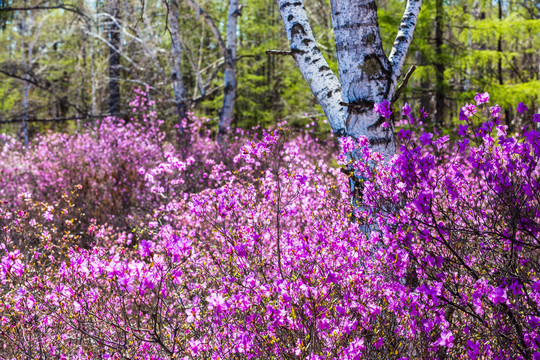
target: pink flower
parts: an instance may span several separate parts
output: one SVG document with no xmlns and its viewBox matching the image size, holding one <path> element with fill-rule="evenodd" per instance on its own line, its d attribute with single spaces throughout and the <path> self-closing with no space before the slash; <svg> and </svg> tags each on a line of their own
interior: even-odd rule
<svg viewBox="0 0 540 360">
<path fill-rule="evenodd" d="M 489 102 L 489 93 L 487 92 L 483 93 L 477 93 L 474 99 L 478 105 Z"/>
<path fill-rule="evenodd" d="M 471 104 L 468 104 L 463 107 L 462 108 L 463 114 L 468 118 L 477 113 L 477 109 L 475 105 Z"/>
<path fill-rule="evenodd" d="M 207 296 L 208 305 L 208 309 L 211 310 L 216 310 L 217 312 L 221 311 L 226 310 L 227 306 L 227 304 L 225 298 L 220 294 L 212 293 L 208 298 Z"/>
<path fill-rule="evenodd" d="M 405 116 L 410 116 L 412 110 L 408 103 L 405 103 L 403 107 L 402 108 L 402 115 Z"/>
<path fill-rule="evenodd" d="M 449 331 L 444 331 L 441 333 L 441 337 L 438 341 L 437 344 L 440 346 L 449 347 L 447 348 L 452 348 L 453 346 L 454 337 L 451 331 L 447 330 Z"/>
<path fill-rule="evenodd" d="M 118 279 L 118 284 L 121 289 L 125 291 L 129 292 L 133 291 L 134 287 L 133 286 L 133 280 L 127 274 Z"/>
<path fill-rule="evenodd" d="M 498 104 L 489 108 L 492 117 L 497 118 L 501 117 L 500 116 L 501 109 Z"/>
<path fill-rule="evenodd" d="M 189 323 L 192 323 L 200 319 L 200 310 L 197 308 L 190 308 L 192 309 L 188 309 L 185 311 L 187 315 L 186 321 Z"/>
<path fill-rule="evenodd" d="M 391 104 L 388 101 L 383 99 L 380 103 L 376 103 L 374 106 L 374 113 L 379 113 L 382 117 L 387 118 L 389 118 L 391 114 L 392 113 L 390 108 Z"/>
<path fill-rule="evenodd" d="M 488 297 L 496 306 L 499 303 L 505 303 L 507 299 L 507 295 L 505 290 L 499 287 L 494 289 L 491 292 Z"/>
</svg>

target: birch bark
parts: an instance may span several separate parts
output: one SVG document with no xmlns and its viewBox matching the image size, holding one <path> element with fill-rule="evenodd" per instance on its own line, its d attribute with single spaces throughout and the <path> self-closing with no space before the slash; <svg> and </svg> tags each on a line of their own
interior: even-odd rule
<svg viewBox="0 0 540 360">
<path fill-rule="evenodd" d="M 224 55 L 225 62 L 224 81 L 224 97 L 222 107 L 220 114 L 218 134 L 218 141 L 222 146 L 226 145 L 233 118 L 236 96 L 237 85 L 236 74 L 237 31 L 237 20 L 239 12 L 239 0 L 230 0 L 229 4 L 227 24 L 227 28 L 226 47 Z"/>
<path fill-rule="evenodd" d="M 182 56 L 182 43 L 179 29 L 178 8 L 178 0 L 170 0 L 168 7 L 168 26 L 171 39 L 171 49 L 173 60 L 171 75 L 171 78 L 175 100 L 176 109 L 178 117 L 178 122 L 180 126 L 180 133 L 185 133 L 182 124 L 183 120 L 187 117 L 187 112 L 188 108 L 187 103 L 187 95 L 183 81 L 181 64 Z"/>
<path fill-rule="evenodd" d="M 213 35 L 218 44 L 223 55 L 225 64 L 224 79 L 224 97 L 221 110 L 219 115 L 218 142 L 222 145 L 226 145 L 228 139 L 228 135 L 233 119 L 237 88 L 236 71 L 237 27 L 237 20 L 239 13 L 239 0 L 229 0 L 226 42 L 223 39 L 218 28 L 210 15 L 200 7 L 198 3 L 194 0 L 186 0 L 187 4 L 191 7 L 203 18 Z"/>
<path fill-rule="evenodd" d="M 341 136 L 350 136 L 356 138 L 363 135 L 369 139 L 372 149 L 388 157 L 396 153 L 392 127 L 382 128 L 383 119 L 373 112 L 373 105 L 384 100 L 391 101 L 396 88 L 406 54 L 412 38 L 422 0 L 408 0 L 398 33 L 389 57 L 385 55 L 379 30 L 376 4 L 375 0 L 331 0 L 332 18 L 338 61 L 339 79 L 332 72 L 316 44 L 302 0 L 277 0 L 290 44 L 291 52 L 300 70 L 323 109 L 334 132 Z"/>
</svg>

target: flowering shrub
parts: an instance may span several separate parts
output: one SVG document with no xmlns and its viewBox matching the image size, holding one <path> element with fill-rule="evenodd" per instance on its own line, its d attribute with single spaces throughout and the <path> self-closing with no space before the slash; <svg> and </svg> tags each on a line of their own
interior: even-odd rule
<svg viewBox="0 0 540 360">
<path fill-rule="evenodd" d="M 77 228 L 81 215 L 71 199 L 85 188 L 75 189 L 50 204 L 20 197 L 24 211 L 1 210 L 0 278 L 3 301 L 0 305 L 0 353 L 2 357 L 45 358 L 238 359 L 355 359 L 460 358 L 537 359 L 540 355 L 540 284 L 538 259 L 540 142 L 538 132 L 527 128 L 516 138 L 509 136 L 488 107 L 489 94 L 478 94 L 475 105 L 465 105 L 455 145 L 445 136 L 412 133 L 419 125 L 408 105 L 402 109 L 407 124 L 398 133 L 402 148 L 391 160 L 370 151 L 368 139 L 341 139 L 342 152 L 338 157 L 339 163 L 355 170 L 348 173 L 327 163 L 329 149 L 305 133 L 293 135 L 281 128 L 248 141 L 242 133 L 225 155 L 200 125 L 193 125 L 189 145 L 179 152 L 161 143 L 160 137 L 149 137 L 147 148 L 164 148 L 158 157 L 134 162 L 142 185 L 132 191 L 146 206 L 135 227 L 123 231 L 99 221 Z M 360 186 L 352 203 L 347 176 Z M 86 247 L 80 246 L 78 229 L 84 229 Z M 389 116 L 390 105 L 384 104 L 378 110 Z M 361 155 L 354 162 L 347 154 L 354 151 Z M 479 118 L 482 113 L 490 114 L 486 122 Z M 63 222 L 49 221 L 52 214 Z"/>
<path fill-rule="evenodd" d="M 33 200 L 53 205 L 77 186 L 81 187 L 71 199 L 75 207 L 81 208 L 81 221 L 88 226 L 93 220 L 101 224 L 108 223 L 124 231 L 138 226 L 141 219 L 164 203 L 164 193 L 157 194 L 160 188 L 175 189 L 181 193 L 199 191 L 211 185 L 206 177 L 207 162 L 221 162 L 236 153 L 238 147 L 233 146 L 225 152 L 209 137 L 210 130 L 203 129 L 207 120 L 190 115 L 189 124 L 184 126 L 190 133 L 190 154 L 176 149 L 171 144 L 164 142 L 165 136 L 159 127 L 162 123 L 151 110 L 152 102 L 147 99 L 145 90 L 135 89 L 135 98 L 130 104 L 133 108 L 133 117 L 128 121 L 111 117 L 103 119 L 95 129 L 87 129 L 77 134 L 49 133 L 35 138 L 29 151 L 25 152 L 21 145 L 11 137 L 3 135 L 0 139 L 2 145 L 0 171 L 0 196 L 11 210 L 27 210 L 19 195 L 24 193 Z M 58 214 L 47 212 L 46 217 L 55 222 Z M 172 170 L 180 170 L 185 176 L 175 176 L 180 173 Z M 176 192 L 169 192 L 166 196 L 175 196 Z M 240 131 L 237 136 L 245 136 Z"/>
</svg>

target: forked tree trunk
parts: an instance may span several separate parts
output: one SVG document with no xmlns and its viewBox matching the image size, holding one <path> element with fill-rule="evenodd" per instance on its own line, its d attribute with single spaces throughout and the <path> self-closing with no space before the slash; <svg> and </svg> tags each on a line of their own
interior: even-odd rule
<svg viewBox="0 0 540 360">
<path fill-rule="evenodd" d="M 182 57 L 182 43 L 179 28 L 179 21 L 178 16 L 179 12 L 178 7 L 178 0 L 170 0 L 168 6 L 168 26 L 171 39 L 171 50 L 173 58 L 173 64 L 171 74 L 171 78 L 175 100 L 175 104 L 178 118 L 178 122 L 180 126 L 180 133 L 184 134 L 184 129 L 182 126 L 183 121 L 187 116 L 188 107 L 187 104 L 187 96 L 183 81 L 181 65 Z"/>
<path fill-rule="evenodd" d="M 381 126 L 383 122 L 379 115 L 373 112 L 373 105 L 384 100 L 391 101 L 394 95 L 405 57 L 413 35 L 421 5 L 421 0 L 409 0 L 392 50 L 388 59 L 384 53 L 380 34 L 375 0 L 331 0 L 332 16 L 339 70 L 339 80 L 329 67 L 315 41 L 302 0 L 277 0 L 289 40 L 292 55 L 326 115 L 333 130 L 338 136 L 350 136 L 355 138 L 366 136 L 369 140 L 373 151 L 379 152 L 386 156 L 395 154 L 395 147 L 392 124 L 386 130 Z"/>
<path fill-rule="evenodd" d="M 237 20 L 239 12 L 239 0 L 230 0 L 228 12 L 227 27 L 226 48 L 224 54 L 225 63 L 224 80 L 224 97 L 221 111 L 219 117 L 218 141 L 222 146 L 226 145 L 228 141 L 228 137 L 233 119 L 237 88 L 236 71 L 237 28 Z"/>
</svg>

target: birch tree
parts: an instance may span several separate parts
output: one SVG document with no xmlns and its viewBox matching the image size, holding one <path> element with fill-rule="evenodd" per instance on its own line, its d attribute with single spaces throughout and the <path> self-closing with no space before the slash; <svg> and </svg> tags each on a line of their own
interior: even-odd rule
<svg viewBox="0 0 540 360">
<path fill-rule="evenodd" d="M 372 149 L 386 156 L 395 154 L 395 146 L 392 123 L 388 128 L 381 127 L 384 119 L 373 112 L 374 104 L 384 100 L 392 102 L 398 80 L 402 72 L 403 63 L 413 35 L 421 5 L 421 0 L 408 0 L 394 44 L 388 57 L 385 53 L 382 44 L 378 21 L 376 0 L 331 0 L 332 19 L 338 62 L 339 78 L 333 73 L 318 47 L 302 0 L 277 0 L 290 45 L 290 52 L 326 115 L 333 131 L 339 136 L 350 136 L 354 138 L 365 136 L 369 139 Z"/>
<path fill-rule="evenodd" d="M 234 113 L 234 109 L 236 97 L 237 86 L 236 73 L 237 23 L 237 19 L 239 12 L 239 0 L 230 0 L 229 5 L 227 23 L 226 45 L 224 53 L 225 66 L 224 77 L 224 96 L 223 105 L 220 114 L 218 134 L 218 141 L 220 141 L 222 145 L 226 143 L 229 131 L 231 126 Z"/>
<path fill-rule="evenodd" d="M 182 56 L 182 42 L 179 28 L 178 9 L 178 0 L 170 0 L 168 4 L 168 27 L 171 39 L 171 50 L 173 59 L 173 63 L 171 67 L 171 77 L 175 101 L 176 109 L 180 126 L 180 132 L 183 133 L 182 122 L 187 115 L 188 106 L 187 101 L 187 95 L 183 81 L 181 64 Z"/>
<path fill-rule="evenodd" d="M 204 20 L 212 33 L 223 55 L 225 68 L 224 73 L 224 97 L 221 111 L 219 117 L 218 140 L 220 144 L 225 145 L 227 141 L 229 131 L 232 123 L 236 98 L 237 85 L 236 74 L 236 65 L 237 59 L 236 55 L 237 43 L 237 20 L 239 13 L 239 0 L 229 0 L 226 34 L 226 43 L 223 39 L 218 28 L 210 15 L 200 7 L 197 1 L 193 0 L 187 0 L 188 5 L 194 9 Z"/>
</svg>

